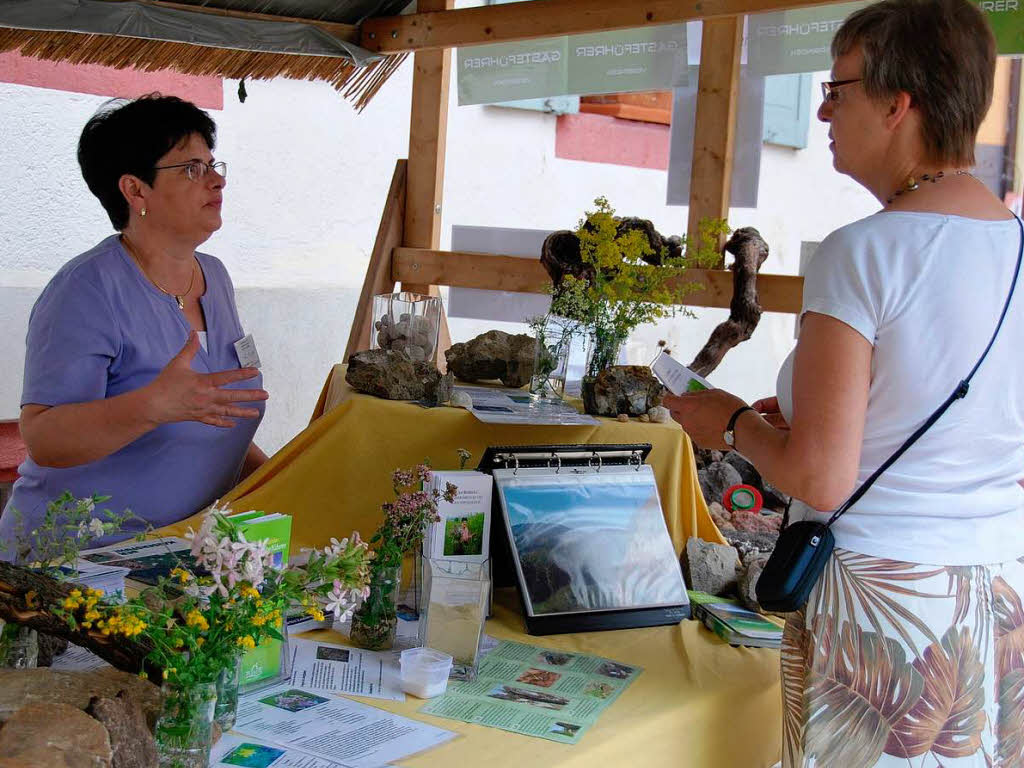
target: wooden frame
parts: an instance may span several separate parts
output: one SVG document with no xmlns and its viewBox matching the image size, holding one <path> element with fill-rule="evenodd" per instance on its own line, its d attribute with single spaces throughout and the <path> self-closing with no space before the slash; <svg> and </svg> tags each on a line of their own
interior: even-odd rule
<svg viewBox="0 0 1024 768">
<path fill-rule="evenodd" d="M 646 0 L 636 3 L 613 0 L 539 0 L 453 10 L 453 0 L 420 0 L 417 14 L 365 20 L 360 29 L 361 45 L 382 54 L 415 51 L 416 66 L 413 84 L 408 182 L 401 247 L 387 248 L 395 240 L 393 233 L 378 237 L 354 323 L 367 326 L 351 331 L 348 353 L 355 351 L 353 343 L 368 338 L 373 285 L 402 285 L 403 289 L 435 293 L 440 285 L 522 292 L 541 292 L 550 280 L 538 260 L 439 250 L 451 47 L 676 23 L 693 19 L 704 19 L 687 237 L 695 243 L 701 219 L 728 219 L 743 22 L 743 14 L 827 4 L 824 0 Z M 759 302 L 765 311 L 799 313 L 802 299 L 802 277 L 766 274 L 758 275 Z M 701 286 L 684 301 L 693 306 L 728 307 L 732 297 L 732 271 L 720 270 L 689 270 L 683 279 Z M 439 362 L 449 342 L 443 338 L 438 344 Z"/>
</svg>

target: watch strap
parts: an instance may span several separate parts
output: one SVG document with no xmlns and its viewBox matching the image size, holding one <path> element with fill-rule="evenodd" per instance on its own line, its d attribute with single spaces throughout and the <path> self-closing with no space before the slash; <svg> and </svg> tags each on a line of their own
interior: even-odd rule
<svg viewBox="0 0 1024 768">
<path fill-rule="evenodd" d="M 734 432 L 734 427 L 739 416 L 746 411 L 755 411 L 751 406 L 744 406 L 737 409 L 731 416 L 729 420 L 725 432 Z"/>
</svg>

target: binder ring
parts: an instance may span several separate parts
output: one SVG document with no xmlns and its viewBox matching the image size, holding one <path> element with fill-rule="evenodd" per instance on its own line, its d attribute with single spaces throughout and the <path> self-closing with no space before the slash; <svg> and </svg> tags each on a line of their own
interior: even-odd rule
<svg viewBox="0 0 1024 768">
<path fill-rule="evenodd" d="M 592 458 L 588 460 L 588 466 L 593 468 L 593 458 L 597 458 L 597 472 L 599 473 L 602 468 L 602 458 L 598 452 L 594 451 L 592 454 Z"/>
<path fill-rule="evenodd" d="M 518 455 L 513 455 L 514 463 L 513 475 L 517 475 L 519 467 L 519 462 Z"/>
<path fill-rule="evenodd" d="M 636 467 L 635 471 L 638 472 L 640 471 L 642 464 L 642 459 L 641 455 L 639 451 L 633 451 L 631 457 L 631 463 L 634 458 L 636 461 Z"/>
<path fill-rule="evenodd" d="M 559 474 L 562 464 L 560 455 L 555 452 L 552 452 L 552 457 L 557 463 L 555 474 Z M 552 463 L 549 458 L 548 465 L 550 467 Z"/>
</svg>

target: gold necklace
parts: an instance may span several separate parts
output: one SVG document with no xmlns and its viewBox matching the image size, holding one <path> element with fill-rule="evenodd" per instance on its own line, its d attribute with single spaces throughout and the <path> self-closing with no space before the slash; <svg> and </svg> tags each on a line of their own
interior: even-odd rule
<svg viewBox="0 0 1024 768">
<path fill-rule="evenodd" d="M 195 264 L 193 259 L 193 267 L 189 284 L 185 292 L 181 294 L 176 294 L 166 290 L 148 273 L 134 248 L 126 236 L 122 233 L 121 238 L 122 242 L 148 280 L 163 293 L 174 298 L 180 310 L 184 311 L 184 300 L 191 292 L 194 285 L 195 273 Z"/>
</svg>

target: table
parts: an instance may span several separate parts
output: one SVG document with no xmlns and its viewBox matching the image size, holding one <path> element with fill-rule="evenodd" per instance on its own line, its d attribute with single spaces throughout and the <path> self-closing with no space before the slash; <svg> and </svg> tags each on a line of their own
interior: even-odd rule
<svg viewBox="0 0 1024 768">
<path fill-rule="evenodd" d="M 514 590 L 497 590 L 494 615 L 485 631 L 498 638 L 596 655 L 644 667 L 645 671 L 600 719 L 579 744 L 565 745 L 481 726 L 417 714 L 421 702 L 411 697 L 404 703 L 362 698 L 367 703 L 458 732 L 464 737 L 401 763 L 409 768 L 432 766 L 519 768 L 524 765 L 588 768 L 615 766 L 722 768 L 770 768 L 780 758 L 782 714 L 778 651 L 730 647 L 693 620 L 669 627 L 537 637 L 526 636 Z M 380 521 L 379 504 L 391 498 L 390 471 L 430 458 L 437 469 L 457 468 L 456 449 L 472 451 L 475 463 L 488 445 L 550 443 L 652 443 L 648 462 L 654 469 L 670 535 L 679 552 L 690 534 L 721 543 L 721 535 L 711 520 L 696 480 L 691 442 L 676 424 L 648 424 L 601 419 L 598 426 L 558 427 L 483 424 L 463 408 L 424 408 L 410 403 L 383 400 L 353 392 L 344 381 L 344 366 L 338 365 L 328 377 L 309 426 L 222 500 L 237 511 L 256 509 L 293 515 L 292 548 L 322 545 L 355 529 L 369 537 Z M 335 632 L 316 632 L 303 636 L 331 641 L 345 640 Z M 180 535 L 195 517 L 164 529 L 168 535 Z"/>
<path fill-rule="evenodd" d="M 677 424 L 625 423 L 603 418 L 598 426 L 537 426 L 484 424 L 465 409 L 445 407 L 428 409 L 405 401 L 390 401 L 354 392 L 344 380 L 344 365 L 336 365 L 328 377 L 309 426 L 274 455 L 272 459 L 226 495 L 222 501 L 237 511 L 256 509 L 293 515 L 292 544 L 300 547 L 326 544 L 330 536 L 345 537 L 354 529 L 368 537 L 380 524 L 379 504 L 394 497 L 389 478 L 393 469 L 412 466 L 428 458 L 436 469 L 458 468 L 457 449 L 464 448 L 474 455 L 468 467 L 474 467 L 489 445 L 580 443 L 652 443 L 648 462 L 654 470 L 670 536 L 679 554 L 689 536 L 725 543 L 707 510 L 695 473 L 692 444 Z"/>
</svg>

